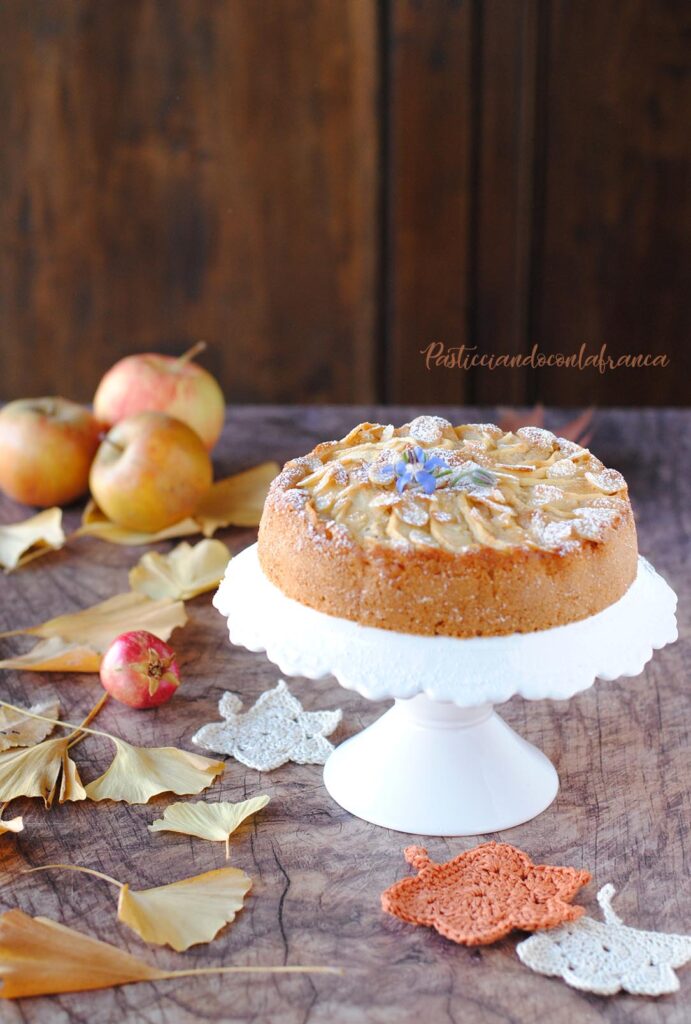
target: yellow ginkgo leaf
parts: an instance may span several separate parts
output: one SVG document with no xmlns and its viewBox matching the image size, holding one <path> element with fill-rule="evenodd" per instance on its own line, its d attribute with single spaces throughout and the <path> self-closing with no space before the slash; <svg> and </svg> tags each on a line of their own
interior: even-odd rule
<svg viewBox="0 0 691 1024">
<path fill-rule="evenodd" d="M 88 727 L 108 699 L 106 692 L 79 726 L 50 719 L 27 710 L 23 713 L 73 731 L 63 740 L 45 740 L 33 747 L 0 753 L 0 801 L 8 801 L 19 795 L 44 795 L 43 790 L 38 792 L 15 791 L 18 784 L 28 786 L 27 777 L 35 788 L 37 784 L 30 769 L 47 758 L 56 770 L 53 777 L 57 778 L 59 744 L 64 743 L 65 764 L 62 779 L 61 799 L 83 799 L 87 796 L 94 800 L 108 799 L 130 803 L 145 803 L 153 796 L 162 792 L 171 792 L 181 795 L 193 795 L 207 787 L 224 769 L 225 763 L 173 747 L 153 748 L 135 747 L 106 732 Z M 67 749 L 88 735 L 98 735 L 111 740 L 116 748 L 116 755 L 107 771 L 83 789 L 75 768 L 67 755 Z M 0 708 L 21 711 L 16 706 L 0 700 Z M 36 763 L 25 757 L 38 751 Z M 49 796 L 53 799 L 54 784 Z M 45 779 L 51 774 L 46 768 Z M 81 791 L 82 795 L 70 795 Z"/>
<path fill-rule="evenodd" d="M 80 611 L 59 616 L 33 627 L 18 629 L 0 635 L 5 636 L 22 634 L 39 636 L 44 638 L 57 637 L 69 642 L 84 645 L 98 652 L 104 652 L 117 635 L 133 629 L 144 629 L 167 641 L 174 629 L 185 624 L 187 619 L 182 602 L 166 599 L 154 601 L 144 595 L 128 592 L 114 596 Z"/>
<path fill-rule="evenodd" d="M 251 880 L 243 871 L 233 868 L 221 868 L 170 884 L 146 890 L 132 891 L 127 884 L 121 887 L 118 905 L 118 918 L 147 942 L 170 946 L 178 952 L 184 951 L 194 944 L 210 942 L 224 925 L 231 923 L 243 905 L 244 897 L 251 887 Z"/>
<path fill-rule="evenodd" d="M 111 737 L 117 751 L 111 764 L 104 774 L 86 786 L 86 796 L 95 801 L 108 799 L 133 804 L 144 804 L 157 794 L 171 792 L 180 795 L 194 795 L 211 785 L 215 777 L 223 772 L 225 765 L 224 761 L 215 761 L 200 755 L 172 747 L 148 748 L 133 746 L 116 737 Z"/>
<path fill-rule="evenodd" d="M 31 671 L 80 672 L 89 673 L 98 672 L 102 658 L 102 655 L 82 645 L 66 642 L 59 637 L 52 637 L 48 639 L 38 641 L 30 651 L 0 661 L 0 669 L 13 669 Z"/>
<path fill-rule="evenodd" d="M 205 536 L 212 536 L 216 529 L 227 526 L 254 527 L 259 524 L 269 485 L 281 468 L 274 462 L 266 462 L 245 471 L 215 482 L 202 500 L 195 516 Z"/>
<path fill-rule="evenodd" d="M 196 944 L 210 942 L 224 925 L 232 922 L 252 884 L 251 879 L 241 870 L 234 868 L 221 868 L 151 889 L 131 890 L 128 883 L 124 883 L 100 871 L 78 865 L 60 864 L 48 864 L 26 871 L 30 873 L 51 870 L 67 870 L 93 876 L 116 886 L 120 891 L 118 902 L 118 919 L 126 924 L 147 942 L 160 945 L 169 945 L 179 953 Z"/>
<path fill-rule="evenodd" d="M 195 519 L 188 518 L 155 533 L 149 533 L 142 531 L 135 531 L 121 526 L 109 520 L 93 501 L 89 501 L 85 509 L 82 518 L 82 524 L 72 536 L 90 536 L 117 544 L 131 546 L 142 546 L 180 537 L 192 535 L 200 532 L 200 527 Z"/>
<path fill-rule="evenodd" d="M 8 802 L 20 796 L 42 797 L 46 808 L 50 807 L 57 792 L 60 802 L 85 800 L 87 794 L 80 780 L 76 765 L 69 756 L 68 747 L 73 737 L 68 736 L 55 739 L 47 739 L 31 747 L 13 749 L 0 753 L 0 802 Z"/>
<path fill-rule="evenodd" d="M 29 708 L 30 715 L 23 709 L 8 708 L 0 707 L 0 751 L 18 747 L 33 746 L 47 737 L 54 727 L 53 722 L 46 722 L 34 716 L 39 715 L 52 719 L 56 719 L 60 712 L 60 706 L 57 699 L 50 699 L 36 703 Z"/>
<path fill-rule="evenodd" d="M 203 801 L 186 803 L 182 802 L 174 803 L 165 808 L 163 818 L 157 819 L 149 826 L 149 830 L 154 832 L 167 831 L 181 833 L 212 841 L 225 841 L 227 859 L 229 855 L 229 837 L 245 819 L 256 813 L 268 804 L 269 798 L 266 794 L 248 800 L 236 803 L 227 802 L 207 803 Z"/>
<path fill-rule="evenodd" d="M 43 917 L 33 918 L 18 909 L 12 909 L 0 915 L 0 997 L 9 999 L 102 989 L 130 983 L 217 974 L 302 973 L 341 973 L 337 968 L 312 966 L 231 966 L 162 971 L 110 944 Z"/>
<path fill-rule="evenodd" d="M 45 638 L 46 643 L 36 645 L 29 653 L 0 661 L 0 668 L 17 668 L 47 671 L 64 671 L 89 672 L 98 671 L 102 655 L 116 636 L 134 629 L 145 629 L 164 640 L 169 638 L 174 629 L 185 624 L 187 620 L 183 602 L 166 599 L 154 601 L 145 595 L 128 592 L 113 597 L 81 611 L 60 616 L 33 627 L 8 631 L 0 636 L 31 635 Z"/>
<path fill-rule="evenodd" d="M 45 510 L 25 520 L 12 524 L 0 526 L 0 565 L 9 571 L 49 551 L 59 549 L 64 544 L 65 536 L 62 527 L 62 509 L 55 507 Z"/>
<path fill-rule="evenodd" d="M 0 915 L 0 978 L 2 982 L 0 996 L 7 999 L 98 989 L 139 981 L 162 979 L 166 974 L 110 944 L 98 940 L 46 918 L 33 918 L 14 908 Z"/>
<path fill-rule="evenodd" d="M 22 816 L 15 816 L 14 818 L 5 820 L 2 817 L 7 804 L 3 804 L 0 810 L 0 835 L 4 834 L 8 832 L 17 833 L 23 831 L 24 828 Z"/>
<path fill-rule="evenodd" d="M 183 541 L 166 555 L 151 551 L 143 555 L 139 562 L 129 573 L 130 588 L 153 599 L 167 598 L 187 600 L 216 587 L 222 578 L 231 556 L 228 547 L 219 540 L 205 539 L 193 546 Z"/>
</svg>

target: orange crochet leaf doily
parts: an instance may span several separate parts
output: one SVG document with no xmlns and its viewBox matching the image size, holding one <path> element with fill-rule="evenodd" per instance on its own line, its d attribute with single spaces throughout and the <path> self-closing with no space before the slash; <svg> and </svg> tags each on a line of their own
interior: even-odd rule
<svg viewBox="0 0 691 1024">
<path fill-rule="evenodd" d="M 494 943 L 515 928 L 530 931 L 549 928 L 580 917 L 585 908 L 569 905 L 579 889 L 590 880 L 590 872 L 570 867 L 535 865 L 525 853 L 510 845 L 488 842 L 463 853 L 443 864 L 432 863 L 425 848 L 414 846 L 404 849 L 405 860 L 418 870 L 417 876 L 398 881 L 381 895 L 382 909 L 410 923 L 432 926 L 444 936 L 458 943 L 471 946 Z"/>
</svg>

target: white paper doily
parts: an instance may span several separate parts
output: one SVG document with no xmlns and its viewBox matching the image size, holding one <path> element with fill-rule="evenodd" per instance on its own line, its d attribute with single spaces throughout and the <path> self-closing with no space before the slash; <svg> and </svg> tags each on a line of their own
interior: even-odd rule
<svg viewBox="0 0 691 1024">
<path fill-rule="evenodd" d="M 498 637 L 457 638 L 411 635 L 366 626 L 322 613 L 288 598 L 262 574 L 255 544 L 232 559 L 212 603 L 227 618 L 230 640 L 253 651 L 263 651 L 287 675 L 317 679 L 333 673 L 343 686 L 375 701 L 390 698 L 407 699 L 424 692 L 433 701 L 451 702 L 461 707 L 502 703 L 517 693 L 527 699 L 567 699 L 592 685 L 596 677 L 606 680 L 638 675 L 656 650 L 676 640 L 676 594 L 646 560 L 640 556 L 637 578 L 621 600 L 586 620 L 542 631 Z"/>
</svg>

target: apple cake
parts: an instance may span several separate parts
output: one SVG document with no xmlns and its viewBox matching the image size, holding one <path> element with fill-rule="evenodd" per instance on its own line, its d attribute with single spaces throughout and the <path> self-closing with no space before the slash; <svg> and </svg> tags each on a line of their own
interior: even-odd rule
<svg viewBox="0 0 691 1024">
<path fill-rule="evenodd" d="M 636 530 L 625 480 L 618 471 L 607 468 L 585 448 L 535 426 L 507 432 L 492 424 L 453 425 L 439 416 L 422 416 L 398 428 L 366 422 L 355 427 L 341 440 L 319 444 L 309 455 L 289 461 L 270 487 L 259 529 L 258 555 L 264 575 L 288 597 L 319 611 L 366 625 L 414 634 L 465 637 L 529 632 L 562 625 L 593 615 L 623 597 L 638 572 Z"/>
</svg>

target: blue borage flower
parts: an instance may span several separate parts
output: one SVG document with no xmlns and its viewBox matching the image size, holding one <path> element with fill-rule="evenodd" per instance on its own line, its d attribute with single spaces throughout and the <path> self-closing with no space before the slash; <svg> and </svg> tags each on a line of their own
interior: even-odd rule
<svg viewBox="0 0 691 1024">
<path fill-rule="evenodd" d="M 496 476 L 490 471 L 478 466 L 462 468 L 455 472 L 441 456 L 428 454 L 421 446 L 416 446 L 411 450 L 406 450 L 401 459 L 395 465 L 381 468 L 386 482 L 396 479 L 396 489 L 400 494 L 407 488 L 414 490 L 421 490 L 430 496 L 441 483 L 465 488 L 476 487 L 493 487 L 496 483 Z"/>
<path fill-rule="evenodd" d="M 415 446 L 412 451 L 412 458 L 410 451 L 406 450 L 402 458 L 394 467 L 396 478 L 396 488 L 400 494 L 406 487 L 422 489 L 426 494 L 432 494 L 436 489 L 440 473 L 445 472 L 450 473 L 451 469 L 444 459 L 435 455 L 430 455 L 419 446 Z"/>
</svg>

